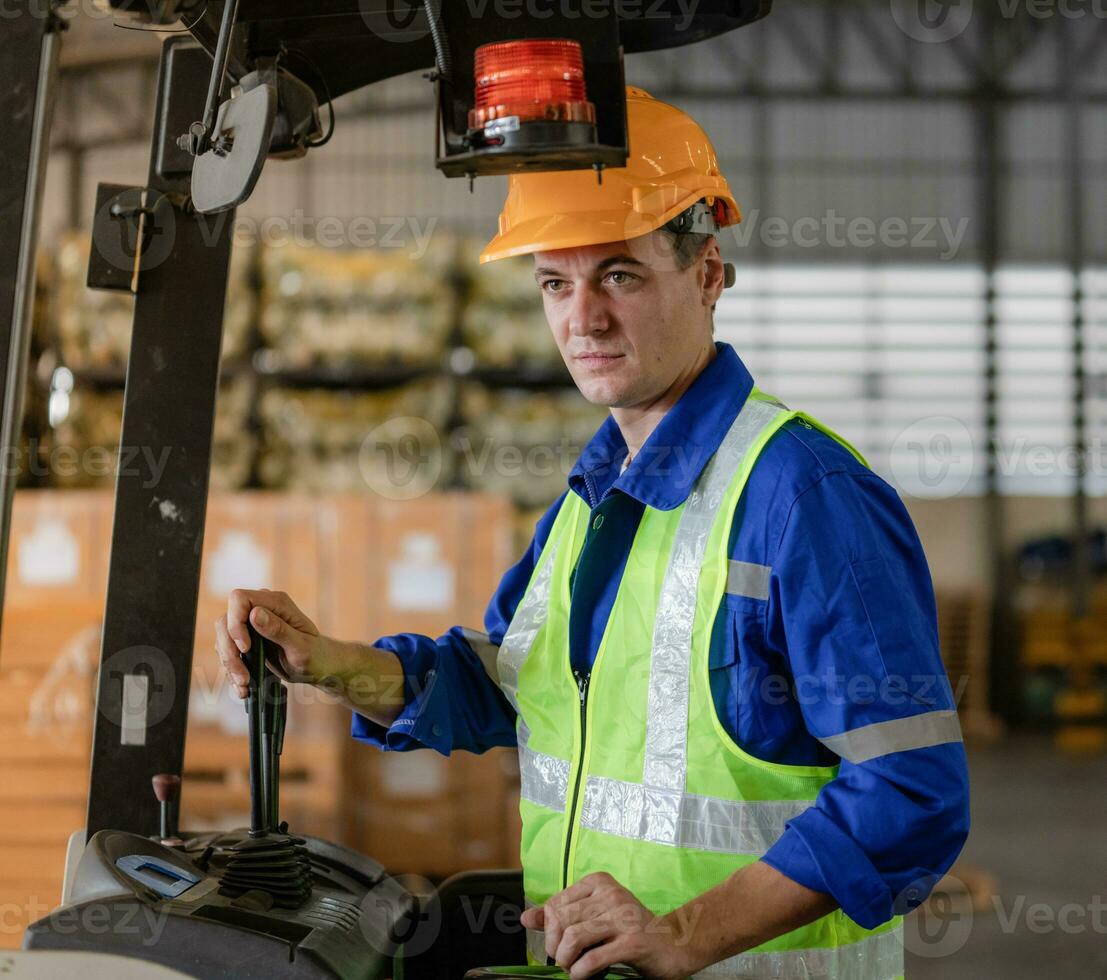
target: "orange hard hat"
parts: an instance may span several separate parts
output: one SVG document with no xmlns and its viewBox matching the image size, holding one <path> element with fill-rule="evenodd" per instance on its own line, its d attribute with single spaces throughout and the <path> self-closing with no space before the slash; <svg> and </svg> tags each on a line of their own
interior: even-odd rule
<svg viewBox="0 0 1107 980">
<path fill-rule="evenodd" d="M 705 131 L 685 112 L 655 98 L 640 88 L 627 86 L 628 155 L 626 167 L 603 169 L 601 183 L 592 169 L 511 174 L 507 197 L 499 219 L 499 231 L 480 254 L 480 263 L 535 252 L 629 240 L 655 230 L 704 199 L 718 228 L 740 221 L 740 211 L 720 170 L 715 151 Z"/>
</svg>

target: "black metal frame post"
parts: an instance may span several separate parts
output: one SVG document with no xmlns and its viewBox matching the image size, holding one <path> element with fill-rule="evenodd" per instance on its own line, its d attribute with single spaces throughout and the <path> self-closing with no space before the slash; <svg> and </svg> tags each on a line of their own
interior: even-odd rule
<svg viewBox="0 0 1107 980">
<path fill-rule="evenodd" d="M 0 156 L 0 411 L 0 611 L 3 605 L 13 493 L 21 466 L 21 439 L 27 366 L 29 355 L 39 221 L 49 133 L 57 75 L 60 24 L 46 0 L 20 0 L 7 10 L 0 28 L 0 118 L 4 124 L 4 148 Z"/>
<path fill-rule="evenodd" d="M 180 774 L 183 762 L 189 691 L 226 288 L 234 211 L 206 217 L 192 213 L 187 200 L 192 158 L 175 143 L 202 107 L 212 65 L 210 56 L 187 38 L 168 39 L 162 51 L 148 187 L 116 197 L 120 209 L 137 217 L 139 246 L 132 277 L 126 269 L 120 280 L 137 282 L 132 338 L 127 374 L 91 767 L 87 834 L 109 827 L 144 834 L 157 834 L 160 808 L 150 786 L 156 773 Z M 93 265 L 110 263 L 119 244 L 102 230 L 111 224 L 99 214 L 94 233 Z"/>
<path fill-rule="evenodd" d="M 1079 41 L 1083 35 L 1073 18 L 1061 22 L 1057 28 L 1058 55 L 1064 81 L 1065 153 L 1067 184 L 1068 259 L 1072 280 L 1071 340 L 1073 363 L 1073 441 L 1075 465 L 1072 504 L 1073 550 L 1072 574 L 1072 615 L 1075 622 L 1083 621 L 1089 614 L 1094 571 L 1089 534 L 1089 521 L 1087 491 L 1088 455 L 1086 404 L 1087 391 L 1086 352 L 1086 330 L 1082 281 L 1085 263 L 1085 179 L 1083 161 L 1083 108 L 1078 67 Z"/>
</svg>

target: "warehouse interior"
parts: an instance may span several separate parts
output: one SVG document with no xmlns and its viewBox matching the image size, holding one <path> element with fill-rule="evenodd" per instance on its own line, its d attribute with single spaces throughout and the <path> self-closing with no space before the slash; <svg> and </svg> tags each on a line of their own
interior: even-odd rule
<svg viewBox="0 0 1107 980">
<path fill-rule="evenodd" d="M 1100 821 L 1107 810 L 1107 19 L 1094 3 L 947 4 L 944 20 L 919 19 L 925 3 L 790 0 L 756 22 L 691 46 L 626 55 L 626 81 L 686 110 L 709 132 L 744 216 L 718 239 L 738 275 L 715 309 L 716 338 L 733 345 L 761 387 L 842 432 L 901 495 L 924 545 L 936 593 L 943 658 L 956 694 L 972 779 L 972 829 L 961 859 L 905 927 L 909 978 L 1036 977 L 1050 969 L 1075 980 L 1107 976 Z M 479 628 L 489 599 L 606 413 L 579 396 L 548 331 L 529 256 L 481 266 L 476 255 L 494 233 L 507 179 L 448 180 L 434 167 L 435 104 L 424 73 L 416 71 L 335 98 L 330 141 L 298 160 L 271 159 L 234 221 L 182 775 L 180 827 L 232 829 L 251 819 L 246 717 L 222 676 L 210 627 L 233 587 L 284 589 L 329 634 L 364 641 L 399 631 L 438 635 L 457 623 Z M 118 468 L 158 473 L 159 460 L 119 447 L 134 297 L 85 285 L 101 183 L 141 187 L 147 180 L 163 31 L 128 29 L 92 1 L 67 8 L 41 210 L 30 356 L 0 638 L 0 753 L 0 948 L 19 949 L 26 926 L 59 904 L 69 834 L 84 825 Z M 349 738 L 349 711 L 292 687 L 281 779 L 281 812 L 292 827 L 368 854 L 418 891 L 466 870 L 519 867 L 519 774 L 515 751 L 372 753 Z"/>
</svg>

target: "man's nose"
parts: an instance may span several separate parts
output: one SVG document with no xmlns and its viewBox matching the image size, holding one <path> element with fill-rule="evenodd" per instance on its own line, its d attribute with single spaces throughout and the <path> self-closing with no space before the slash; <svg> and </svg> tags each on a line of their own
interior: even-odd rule
<svg viewBox="0 0 1107 980">
<path fill-rule="evenodd" d="M 605 331 L 610 324 L 605 297 L 589 283 L 581 283 L 574 288 L 568 323 L 570 335 L 586 336 Z"/>
</svg>

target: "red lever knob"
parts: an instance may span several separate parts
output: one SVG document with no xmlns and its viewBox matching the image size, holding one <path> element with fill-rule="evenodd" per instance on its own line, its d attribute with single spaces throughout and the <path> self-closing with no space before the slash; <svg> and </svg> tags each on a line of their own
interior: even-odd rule
<svg viewBox="0 0 1107 980">
<path fill-rule="evenodd" d="M 166 803 L 175 800 L 179 792 L 182 777 L 173 774 L 161 773 L 152 777 L 152 782 L 155 795 L 159 802 Z"/>
</svg>

